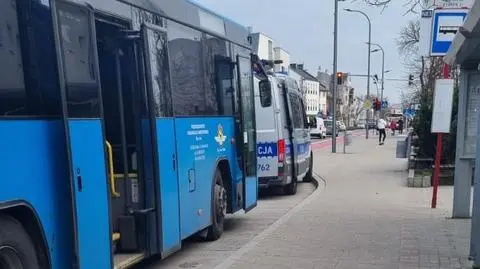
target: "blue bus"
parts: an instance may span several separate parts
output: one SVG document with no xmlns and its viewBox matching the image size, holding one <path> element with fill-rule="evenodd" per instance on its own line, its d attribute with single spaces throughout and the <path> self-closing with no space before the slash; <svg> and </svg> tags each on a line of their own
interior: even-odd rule
<svg viewBox="0 0 480 269">
<path fill-rule="evenodd" d="M 92 269 L 127 268 L 150 256 L 166 257 L 181 248 L 182 240 L 199 233 L 209 240 L 217 240 L 222 234 L 225 215 L 241 210 L 248 211 L 257 205 L 256 145 L 251 45 L 248 29 L 191 2 L 182 0 L 96 0 L 89 3 L 77 0 L 0 0 L 0 171 L 0 269 L 65 269 L 69 268 Z"/>
</svg>

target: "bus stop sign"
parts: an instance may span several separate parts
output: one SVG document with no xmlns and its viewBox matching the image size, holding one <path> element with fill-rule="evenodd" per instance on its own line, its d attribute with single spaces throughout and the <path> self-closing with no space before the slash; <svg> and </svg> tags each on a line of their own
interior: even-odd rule
<svg viewBox="0 0 480 269">
<path fill-rule="evenodd" d="M 448 51 L 450 46 L 453 41 L 455 36 L 459 29 L 463 24 L 469 10 L 467 9 L 438 9 L 434 11 L 432 30 L 432 38 L 430 54 L 432 56 L 444 56 Z"/>
</svg>

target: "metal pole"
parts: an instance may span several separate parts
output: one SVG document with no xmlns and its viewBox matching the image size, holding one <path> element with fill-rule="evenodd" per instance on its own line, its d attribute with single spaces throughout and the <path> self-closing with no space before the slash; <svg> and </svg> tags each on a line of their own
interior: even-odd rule
<svg viewBox="0 0 480 269">
<path fill-rule="evenodd" d="M 345 9 L 345 11 L 350 12 L 360 13 L 361 14 L 367 19 L 368 23 L 369 30 L 368 37 L 368 63 L 367 82 L 367 100 L 370 100 L 370 81 L 371 73 L 370 75 L 371 59 L 371 21 L 368 15 L 362 11 L 350 9 Z M 368 125 L 369 121 L 369 114 L 367 109 L 366 118 L 367 123 L 366 134 L 366 139 L 368 139 L 369 135 L 369 130 Z"/>
<path fill-rule="evenodd" d="M 435 162 L 435 166 L 433 174 L 433 190 L 432 197 L 431 208 L 436 208 L 437 204 L 438 187 L 439 183 L 439 179 L 441 158 L 442 152 L 443 138 L 442 133 L 437 133 L 437 142 L 436 149 Z M 443 67 L 443 77 L 446 79 L 450 78 L 449 73 L 449 68 L 448 64 L 445 63 Z"/>
<path fill-rule="evenodd" d="M 384 49 L 380 46 L 379 46 L 382 52 L 382 76 L 381 93 L 381 100 L 382 104 L 381 111 L 383 111 L 383 102 L 384 86 L 384 82 L 385 66 L 385 54 Z"/>
<path fill-rule="evenodd" d="M 334 0 L 334 4 L 335 8 L 334 13 L 334 39 L 333 66 L 333 90 L 332 88 L 333 94 L 333 98 L 332 111 L 333 115 L 332 126 L 332 153 L 336 153 L 336 112 L 337 86 L 338 88 L 337 81 L 337 49 L 338 43 L 337 45 L 338 39 L 337 41 L 338 33 L 338 0 Z"/>
<path fill-rule="evenodd" d="M 367 100 L 370 100 L 370 78 L 371 72 L 370 74 L 371 60 L 371 22 L 369 16 L 362 12 L 359 13 L 363 14 L 367 19 L 369 24 L 369 28 L 368 53 L 368 63 L 367 82 Z M 369 137 L 368 127 L 367 129 L 366 127 L 366 139 L 370 138 Z M 367 124 L 368 122 L 368 112 L 367 114 Z"/>
</svg>

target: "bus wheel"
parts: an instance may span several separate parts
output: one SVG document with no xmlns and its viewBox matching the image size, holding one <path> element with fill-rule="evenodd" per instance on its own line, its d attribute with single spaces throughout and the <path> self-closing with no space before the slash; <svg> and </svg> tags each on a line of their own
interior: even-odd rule
<svg viewBox="0 0 480 269">
<path fill-rule="evenodd" d="M 212 225 L 208 228 L 207 235 L 207 240 L 212 241 L 216 240 L 220 238 L 224 230 L 224 222 L 226 214 L 227 206 L 227 194 L 225 189 L 223 183 L 221 172 L 217 169 L 215 173 L 215 178 L 214 176 L 215 184 L 213 190 L 212 213 Z"/>
<path fill-rule="evenodd" d="M 313 153 L 311 153 L 309 163 L 309 169 L 303 180 L 305 182 L 311 182 L 313 179 Z"/>
<path fill-rule="evenodd" d="M 37 256 L 33 242 L 20 223 L 15 218 L 0 214 L 0 268 L 5 269 L 36 269 L 40 268 Z"/>
<path fill-rule="evenodd" d="M 294 178 L 292 178 L 292 182 L 284 187 L 284 192 L 288 195 L 292 195 L 296 194 L 297 190 L 297 180 L 294 176 Z"/>
</svg>

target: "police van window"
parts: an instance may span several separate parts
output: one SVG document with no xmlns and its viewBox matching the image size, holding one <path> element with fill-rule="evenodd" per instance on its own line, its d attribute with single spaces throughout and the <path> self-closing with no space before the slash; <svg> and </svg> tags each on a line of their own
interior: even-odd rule
<svg viewBox="0 0 480 269">
<path fill-rule="evenodd" d="M 100 116 L 99 93 L 95 72 L 95 47 L 93 43 L 90 17 L 87 10 L 68 3 L 59 2 L 57 3 L 59 30 L 60 40 L 65 74 L 68 110 L 69 117 L 87 118 Z"/>
<path fill-rule="evenodd" d="M 49 2 L 29 1 L 0 1 L 0 62 L 2 66 L 0 73 L 0 116 L 59 116 L 61 112 L 60 93 L 58 89 L 58 85 L 55 50 Z"/>
<path fill-rule="evenodd" d="M 301 112 L 300 110 L 302 116 L 303 122 L 304 129 L 305 128 L 309 128 L 308 123 L 308 121 L 305 108 L 304 101 L 300 98 L 297 99 L 300 101 L 301 108 Z"/>
<path fill-rule="evenodd" d="M 299 99 L 297 95 L 292 93 L 289 93 L 289 97 L 290 101 L 291 111 L 293 123 L 293 127 L 296 128 L 303 128 L 303 118 L 301 114 L 301 107 Z"/>
<path fill-rule="evenodd" d="M 179 24 L 172 21 L 168 21 L 167 26 L 169 43 L 168 43 L 170 63 L 172 92 L 173 93 L 174 113 L 179 116 L 202 115 L 214 114 L 214 111 L 207 111 L 206 100 L 206 95 L 204 81 L 204 70 L 202 52 L 202 34 L 198 31 Z"/>
</svg>

